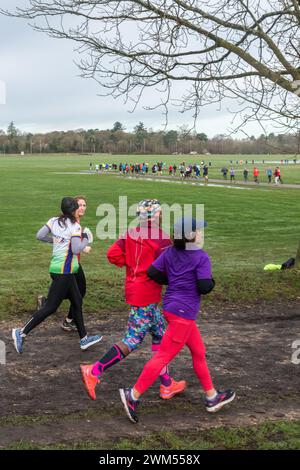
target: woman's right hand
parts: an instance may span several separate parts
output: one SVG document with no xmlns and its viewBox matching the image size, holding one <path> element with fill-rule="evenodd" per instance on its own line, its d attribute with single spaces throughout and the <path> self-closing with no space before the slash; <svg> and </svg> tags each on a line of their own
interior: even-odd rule
<svg viewBox="0 0 300 470">
<path fill-rule="evenodd" d="M 83 253 L 88 254 L 91 252 L 92 248 L 90 246 L 86 246 L 83 251 Z"/>
</svg>

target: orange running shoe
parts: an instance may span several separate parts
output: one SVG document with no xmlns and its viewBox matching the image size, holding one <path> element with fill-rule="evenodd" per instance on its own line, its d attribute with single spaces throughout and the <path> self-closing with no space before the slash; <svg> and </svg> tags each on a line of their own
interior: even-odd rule
<svg viewBox="0 0 300 470">
<path fill-rule="evenodd" d="M 186 387 L 186 381 L 180 381 L 176 382 L 173 378 L 172 381 L 170 385 L 171 386 L 165 386 L 161 384 L 160 387 L 160 397 L 163 399 L 169 399 L 178 394 L 184 391 Z"/>
<path fill-rule="evenodd" d="M 84 365 L 80 366 L 82 376 L 82 380 L 88 394 L 91 399 L 96 400 L 96 396 L 95 389 L 96 385 L 101 382 L 100 381 L 97 377 L 92 374 L 92 371 L 93 365 Z"/>
</svg>

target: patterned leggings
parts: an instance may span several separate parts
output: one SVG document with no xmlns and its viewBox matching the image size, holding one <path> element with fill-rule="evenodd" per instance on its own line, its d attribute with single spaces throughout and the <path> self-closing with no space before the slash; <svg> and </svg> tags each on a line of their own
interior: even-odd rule
<svg viewBox="0 0 300 470">
<path fill-rule="evenodd" d="M 142 307 L 131 306 L 127 326 L 127 331 L 122 341 L 129 349 L 131 351 L 138 348 L 143 341 L 147 333 L 152 334 L 152 342 L 158 344 L 161 342 L 166 329 L 164 318 L 157 304 L 152 304 Z"/>
</svg>

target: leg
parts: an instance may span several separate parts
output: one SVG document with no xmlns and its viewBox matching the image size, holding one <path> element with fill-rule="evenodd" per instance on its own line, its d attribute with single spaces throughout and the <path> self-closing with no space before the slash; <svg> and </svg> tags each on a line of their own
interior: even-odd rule
<svg viewBox="0 0 300 470">
<path fill-rule="evenodd" d="M 168 365 L 184 346 L 189 335 L 191 327 L 191 321 L 182 319 L 174 315 L 165 312 L 165 315 L 169 323 L 165 334 L 162 340 L 160 348 L 158 352 L 145 366 L 133 389 L 134 394 L 137 399 L 151 386 L 158 377 L 162 369 Z"/>
<path fill-rule="evenodd" d="M 119 389 L 120 397 L 128 418 L 133 422 L 138 422 L 138 417 L 136 412 L 140 396 L 151 386 L 158 376 L 162 367 L 167 365 L 178 353 L 187 343 L 192 353 L 194 369 L 206 389 L 206 410 L 211 413 L 215 413 L 235 399 L 235 393 L 231 390 L 226 390 L 223 392 L 217 392 L 213 387 L 210 377 L 205 358 L 205 349 L 200 334 L 194 321 L 183 320 L 167 312 L 164 312 L 169 324 L 162 341 L 160 350 L 145 366 L 141 374 L 133 388 L 123 389 Z M 200 360 L 201 367 L 199 368 L 198 360 Z"/>
<path fill-rule="evenodd" d="M 152 305 L 148 305 L 143 307 L 131 306 L 127 325 L 127 330 L 121 342 L 122 346 L 121 347 L 123 352 L 129 351 L 127 355 L 134 350 L 136 350 L 142 343 L 146 335 L 149 331 L 151 324 L 150 318 Z"/>
<path fill-rule="evenodd" d="M 127 352 L 127 354 L 124 354 L 121 347 L 119 347 L 120 342 L 112 346 L 96 363 L 91 366 L 91 371 L 92 375 L 98 378 L 98 380 L 99 380 L 105 370 L 111 367 L 122 360 L 123 359 L 128 355 L 130 351 Z"/>
<path fill-rule="evenodd" d="M 81 265 L 79 265 L 79 269 L 77 273 L 74 275 L 80 292 L 82 299 L 85 297 L 86 291 L 86 280 L 84 272 Z M 71 303 L 67 319 L 70 321 L 73 319 L 73 308 Z"/>
<path fill-rule="evenodd" d="M 195 321 L 189 337 L 186 344 L 190 350 L 192 357 L 193 363 L 193 367 L 198 378 L 205 392 L 211 392 L 215 393 L 215 391 L 207 364 L 205 355 L 206 351 L 200 332 L 197 327 Z"/>
<path fill-rule="evenodd" d="M 82 312 L 82 299 L 76 280 L 73 274 L 71 278 L 69 292 L 69 297 L 72 306 L 73 318 L 77 328 L 80 339 L 84 338 L 87 334 L 84 323 Z"/>
<path fill-rule="evenodd" d="M 136 307 L 132 306 L 130 310 L 127 327 L 127 331 L 122 341 L 115 344 L 92 366 L 92 374 L 100 379 L 104 371 L 119 362 L 140 346 L 149 329 L 149 307 Z"/>
<path fill-rule="evenodd" d="M 231 390 L 226 390 L 222 392 L 216 390 L 213 385 L 208 367 L 206 362 L 205 353 L 205 347 L 202 340 L 200 332 L 197 327 L 196 323 L 194 321 L 194 325 L 186 344 L 190 349 L 192 356 L 194 369 L 203 388 L 206 394 L 205 406 L 207 411 L 211 413 L 214 413 L 218 411 L 226 405 L 235 399 L 235 393 Z"/>
<path fill-rule="evenodd" d="M 22 330 L 22 333 L 24 336 L 29 334 L 30 332 L 50 315 L 55 312 L 61 303 L 64 299 L 69 289 L 70 283 L 70 279 L 69 275 L 51 274 L 52 279 L 53 281 L 50 287 L 47 300 L 44 306 L 34 314 L 32 318 L 26 323 Z"/>
<path fill-rule="evenodd" d="M 152 357 L 159 351 L 162 339 L 166 330 L 165 320 L 157 304 L 154 304 L 152 310 L 152 319 L 151 324 L 150 331 L 152 338 Z M 171 386 L 172 380 L 169 374 L 168 364 L 160 372 L 159 376 L 161 384 L 166 387 Z"/>
</svg>

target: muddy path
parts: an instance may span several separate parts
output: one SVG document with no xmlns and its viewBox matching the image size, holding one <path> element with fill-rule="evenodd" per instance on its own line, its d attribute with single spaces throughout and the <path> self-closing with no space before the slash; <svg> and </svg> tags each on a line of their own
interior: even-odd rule
<svg viewBox="0 0 300 470">
<path fill-rule="evenodd" d="M 86 321 L 90 332 L 101 332 L 104 336 L 102 342 L 85 352 L 80 352 L 77 334 L 63 332 L 60 327 L 62 316 L 57 314 L 34 331 L 26 342 L 23 355 L 17 355 L 11 342 L 11 323 L 0 323 L 0 339 L 5 342 L 7 363 L 0 366 L 0 449 L 21 441 L 39 444 L 61 444 L 98 440 L 110 442 L 127 437 L 140 437 L 144 434 L 170 428 L 174 431 L 194 430 L 226 425 L 230 426 L 251 425 L 267 420 L 284 419 L 300 419 L 300 365 L 292 364 L 293 342 L 300 339 L 300 300 L 285 304 L 269 304 L 234 308 L 230 306 L 219 309 L 205 309 L 198 322 L 207 350 L 207 359 L 215 383 L 218 388 L 229 387 L 237 391 L 237 399 L 231 406 L 212 416 L 207 414 L 203 405 L 203 396 L 192 368 L 189 352 L 186 347 L 172 363 L 171 371 L 175 379 L 186 379 L 189 385 L 183 394 L 165 402 L 158 397 L 159 383 L 155 383 L 145 395 L 139 411 L 140 423 L 136 425 L 131 424 L 126 417 L 119 399 L 118 388 L 133 385 L 144 363 L 151 357 L 151 343 L 148 337 L 140 350 L 106 372 L 97 390 L 97 401 L 90 401 L 80 380 L 79 363 L 90 363 L 96 360 L 115 342 L 121 339 L 126 324 L 127 312 L 110 314 L 101 319 L 95 315 L 87 316 Z"/>
</svg>

